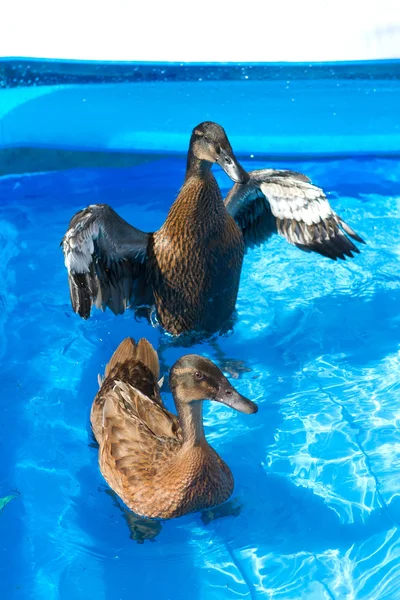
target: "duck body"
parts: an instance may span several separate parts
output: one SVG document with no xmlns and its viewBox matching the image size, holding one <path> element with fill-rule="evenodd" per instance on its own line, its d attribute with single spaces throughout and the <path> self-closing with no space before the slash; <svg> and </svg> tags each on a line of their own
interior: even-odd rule
<svg viewBox="0 0 400 600">
<path fill-rule="evenodd" d="M 168 448 L 173 455 L 169 459 L 158 463 L 158 468 L 154 467 L 147 472 L 152 478 L 143 477 L 138 473 L 126 479 L 120 472 L 108 469 L 110 453 L 106 445 L 101 455 L 100 462 L 100 468 L 108 484 L 135 514 L 149 518 L 168 519 L 174 518 L 221 504 L 228 500 L 232 494 L 234 487 L 234 482 L 232 474 L 227 466 L 210 447 L 200 447 L 194 450 L 176 447 L 174 443 L 169 446 L 168 442 L 164 439 L 158 453 L 155 451 L 154 458 L 163 456 Z"/>
<path fill-rule="evenodd" d="M 242 234 L 237 224 L 225 209 L 219 187 L 212 173 L 208 171 L 204 177 L 191 176 L 187 179 L 164 224 L 153 236 L 153 241 L 149 249 L 148 272 L 148 280 L 152 289 L 158 318 L 163 328 L 175 336 L 187 331 L 200 331 L 213 333 L 221 329 L 231 318 L 235 308 L 244 254 L 244 243 Z"/>
<path fill-rule="evenodd" d="M 106 369 L 106 376 L 92 405 L 91 418 L 92 428 L 99 445 L 99 463 L 101 472 L 109 485 L 132 511 L 139 515 L 151 518 L 168 519 L 223 503 L 231 496 L 234 485 L 233 477 L 227 465 L 206 441 L 202 423 L 202 402 L 200 396 L 227 393 L 228 402 L 237 402 L 236 409 L 245 412 L 256 412 L 256 405 L 238 394 L 215 365 L 206 359 L 192 355 L 175 365 L 171 377 L 179 417 L 167 411 L 161 400 L 157 380 L 159 374 L 157 353 L 145 339 L 136 344 L 130 337 L 119 346 Z M 203 389 L 193 389 L 200 387 L 196 378 L 201 372 Z"/>
</svg>

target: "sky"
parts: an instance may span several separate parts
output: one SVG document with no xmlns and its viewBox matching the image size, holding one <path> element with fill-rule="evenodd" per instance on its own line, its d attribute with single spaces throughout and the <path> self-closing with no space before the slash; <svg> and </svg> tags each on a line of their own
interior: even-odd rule
<svg viewBox="0 0 400 600">
<path fill-rule="evenodd" d="M 67 0 L 3 0 L 1 15 L 0 57 L 13 56 L 96 60 L 229 62 L 324 61 L 400 58 L 400 0 L 251 0 L 201 0 L 197 3 L 193 0 Z"/>
</svg>

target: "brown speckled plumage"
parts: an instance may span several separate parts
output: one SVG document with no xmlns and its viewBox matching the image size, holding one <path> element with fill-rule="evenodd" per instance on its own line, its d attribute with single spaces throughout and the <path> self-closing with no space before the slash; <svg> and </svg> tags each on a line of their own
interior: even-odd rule
<svg viewBox="0 0 400 600">
<path fill-rule="evenodd" d="M 153 236 L 153 242 L 150 247 L 148 265 L 148 277 L 153 291 L 159 319 L 163 327 L 174 335 L 193 330 L 216 332 L 231 316 L 235 307 L 244 253 L 244 244 L 241 232 L 234 220 L 225 209 L 219 187 L 212 173 L 208 171 L 203 177 L 193 175 L 187 179 L 163 226 Z"/>
<path fill-rule="evenodd" d="M 158 363 L 153 359 L 158 355 L 146 340 L 141 340 L 137 346 L 131 338 L 126 338 L 113 356 L 92 406 L 91 417 L 92 428 L 99 445 L 99 462 L 102 473 L 109 485 L 133 512 L 146 517 L 167 519 L 220 504 L 230 497 L 234 484 L 232 475 L 228 467 L 206 441 L 202 424 L 202 400 L 207 397 L 223 402 L 243 412 L 251 413 L 257 410 L 256 405 L 238 394 L 215 365 L 208 360 L 195 355 L 188 355 L 177 362 L 171 372 L 171 384 L 179 418 L 165 409 L 160 398 L 158 384 Z"/>
</svg>

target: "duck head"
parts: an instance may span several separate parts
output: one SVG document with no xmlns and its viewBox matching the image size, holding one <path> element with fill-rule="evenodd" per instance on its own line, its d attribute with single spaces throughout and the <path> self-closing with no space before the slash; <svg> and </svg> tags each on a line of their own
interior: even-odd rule
<svg viewBox="0 0 400 600">
<path fill-rule="evenodd" d="M 237 160 L 233 153 L 231 146 L 224 130 L 221 126 L 213 122 L 203 122 L 194 128 L 190 141 L 188 160 L 188 172 L 192 172 L 191 171 L 195 162 L 210 166 L 216 162 L 235 183 L 247 183 L 250 177 Z"/>
<path fill-rule="evenodd" d="M 208 359 L 194 354 L 190 354 L 184 356 L 177 361 L 171 369 L 170 380 L 170 386 L 178 406 L 178 404 L 193 404 L 207 399 L 224 404 L 240 412 L 248 414 L 252 414 L 258 412 L 258 406 L 253 402 L 242 395 L 234 388 L 216 365 Z"/>
</svg>

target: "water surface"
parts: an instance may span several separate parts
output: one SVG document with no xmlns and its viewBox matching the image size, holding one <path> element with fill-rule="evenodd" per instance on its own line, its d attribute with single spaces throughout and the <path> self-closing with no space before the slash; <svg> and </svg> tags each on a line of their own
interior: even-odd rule
<svg viewBox="0 0 400 600">
<path fill-rule="evenodd" d="M 238 300 L 238 320 L 233 335 L 193 348 L 216 361 L 232 359 L 231 370 L 240 376 L 234 382 L 241 392 L 260 403 L 259 413 L 253 417 L 236 413 L 218 404 L 206 406 L 206 436 L 232 469 L 236 482 L 234 496 L 243 506 L 241 514 L 204 525 L 198 513 L 165 523 L 156 541 L 140 545 L 131 540 L 123 515 L 108 494 L 97 465 L 97 453 L 90 443 L 89 409 L 97 388 L 97 375 L 124 336 L 146 337 L 158 347 L 161 332 L 127 314 L 120 317 L 96 311 L 87 323 L 71 313 L 66 273 L 59 243 L 74 212 L 91 203 L 109 202 L 127 221 L 147 231 L 160 227 L 183 179 L 185 160 L 167 157 L 124 169 L 87 169 L 0 178 L 0 303 L 0 348 L 2 379 L 0 426 L 0 498 L 17 489 L 20 494 L 5 507 L 0 519 L 2 598 L 42 600 L 113 600 L 139 598 L 230 600 L 234 598 L 370 600 L 396 598 L 400 583 L 399 486 L 400 446 L 398 441 L 400 372 L 399 338 L 400 320 L 399 236 L 400 232 L 400 168 L 397 160 L 363 159 L 277 164 L 305 172 L 328 192 L 334 209 L 369 243 L 355 259 L 337 263 L 301 252 L 278 237 L 246 255 Z M 166 347 L 161 357 L 165 368 L 169 367 L 185 350 Z M 225 192 L 230 182 L 221 171 L 215 172 Z M 246 168 L 263 167 L 254 159 Z M 171 409 L 171 396 L 164 396 Z"/>
</svg>

